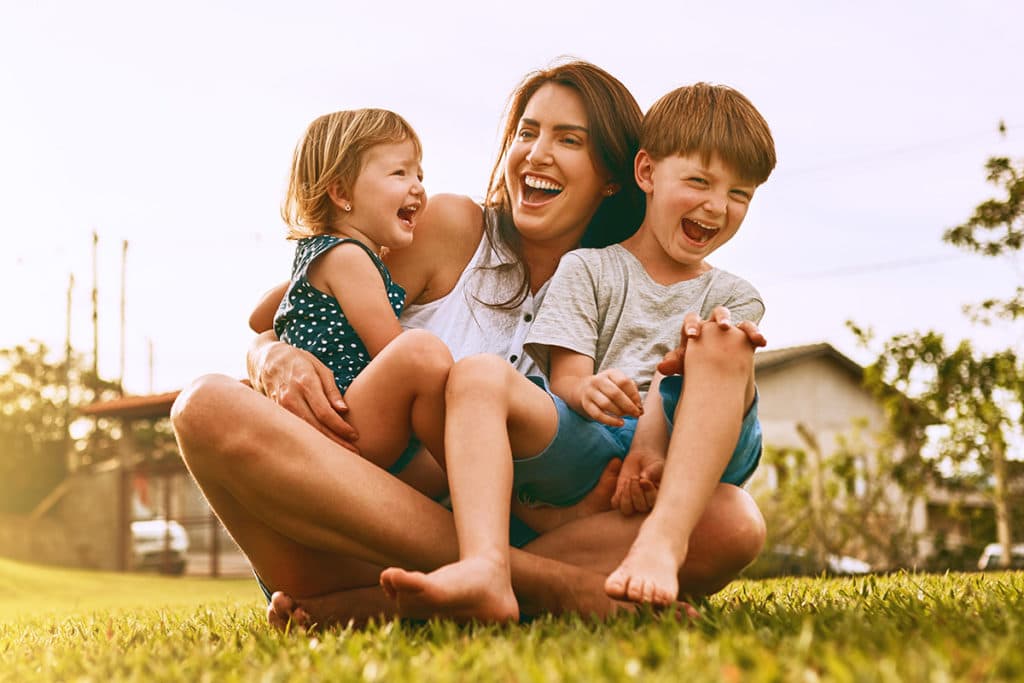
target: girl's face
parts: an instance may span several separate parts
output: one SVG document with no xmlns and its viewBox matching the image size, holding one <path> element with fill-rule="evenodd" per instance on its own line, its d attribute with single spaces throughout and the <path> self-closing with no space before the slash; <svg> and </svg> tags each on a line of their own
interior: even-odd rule
<svg viewBox="0 0 1024 683">
<path fill-rule="evenodd" d="M 349 197 L 344 197 L 338 212 L 337 227 L 339 232 L 360 239 L 376 250 L 382 247 L 395 249 L 407 246 L 412 242 L 416 219 L 426 207 L 427 197 L 422 184 L 422 171 L 416 149 L 412 141 L 407 140 L 399 143 L 377 145 L 367 151 Z M 344 210 L 345 202 L 352 208 L 349 212 Z"/>
<path fill-rule="evenodd" d="M 506 155 L 505 180 L 515 226 L 524 240 L 536 242 L 563 241 L 568 249 L 578 244 L 610 185 L 606 172 L 595 163 L 588 125 L 588 117 L 581 97 L 574 88 L 554 83 L 547 83 L 539 88 L 529 100 L 519 121 L 515 138 Z"/>
</svg>

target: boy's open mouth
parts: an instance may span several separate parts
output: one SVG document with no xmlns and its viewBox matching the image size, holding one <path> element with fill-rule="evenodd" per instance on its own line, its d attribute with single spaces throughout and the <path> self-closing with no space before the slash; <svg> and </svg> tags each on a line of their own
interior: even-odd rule
<svg viewBox="0 0 1024 683">
<path fill-rule="evenodd" d="M 687 237 L 695 242 L 702 244 L 708 241 L 718 232 L 718 228 L 706 226 L 699 222 L 688 218 L 683 218 L 681 224 L 682 230 Z"/>
<path fill-rule="evenodd" d="M 523 176 L 523 199 L 529 203 L 542 203 L 560 194 L 565 187 L 551 180 L 533 175 L 527 174 Z"/>
</svg>

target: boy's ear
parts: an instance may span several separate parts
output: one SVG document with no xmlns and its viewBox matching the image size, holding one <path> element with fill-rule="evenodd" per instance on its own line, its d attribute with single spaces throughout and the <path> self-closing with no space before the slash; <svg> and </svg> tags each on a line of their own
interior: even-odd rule
<svg viewBox="0 0 1024 683">
<path fill-rule="evenodd" d="M 649 194 L 653 192 L 653 173 L 654 161 L 646 150 L 642 149 L 636 154 L 634 166 L 635 179 L 640 188 L 644 193 Z"/>
<path fill-rule="evenodd" d="M 340 209 L 344 211 L 351 211 L 351 203 L 347 197 L 339 182 L 334 182 L 328 188 L 328 194 L 333 204 Z"/>
</svg>

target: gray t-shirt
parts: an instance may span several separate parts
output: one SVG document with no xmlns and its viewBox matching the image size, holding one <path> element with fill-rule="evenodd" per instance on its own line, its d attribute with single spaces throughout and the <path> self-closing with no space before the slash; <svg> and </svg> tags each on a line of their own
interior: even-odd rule
<svg viewBox="0 0 1024 683">
<path fill-rule="evenodd" d="M 643 394 L 649 388 L 658 363 L 665 354 L 678 346 L 684 316 L 694 310 L 705 320 L 716 306 L 727 306 L 734 322 L 748 320 L 759 324 L 765 309 L 759 293 L 748 282 L 716 267 L 695 278 L 669 285 L 662 285 L 652 280 L 636 257 L 620 244 L 601 249 L 578 249 L 563 256 L 535 320 L 526 338 L 525 348 L 546 375 L 550 373 L 549 346 L 557 346 L 594 358 L 594 373 L 615 367 L 635 381 Z"/>
</svg>

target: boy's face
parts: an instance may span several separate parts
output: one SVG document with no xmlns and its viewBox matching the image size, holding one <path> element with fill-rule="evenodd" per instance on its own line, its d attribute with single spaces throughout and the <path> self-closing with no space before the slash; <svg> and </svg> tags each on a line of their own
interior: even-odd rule
<svg viewBox="0 0 1024 683">
<path fill-rule="evenodd" d="M 756 188 L 754 184 L 743 180 L 715 154 L 706 165 L 697 154 L 671 156 L 655 161 L 642 149 L 636 159 L 637 182 L 647 195 L 647 205 L 644 226 L 649 229 L 667 256 L 681 265 L 694 267 L 703 272 L 705 258 L 732 238 L 742 223 Z"/>
</svg>

